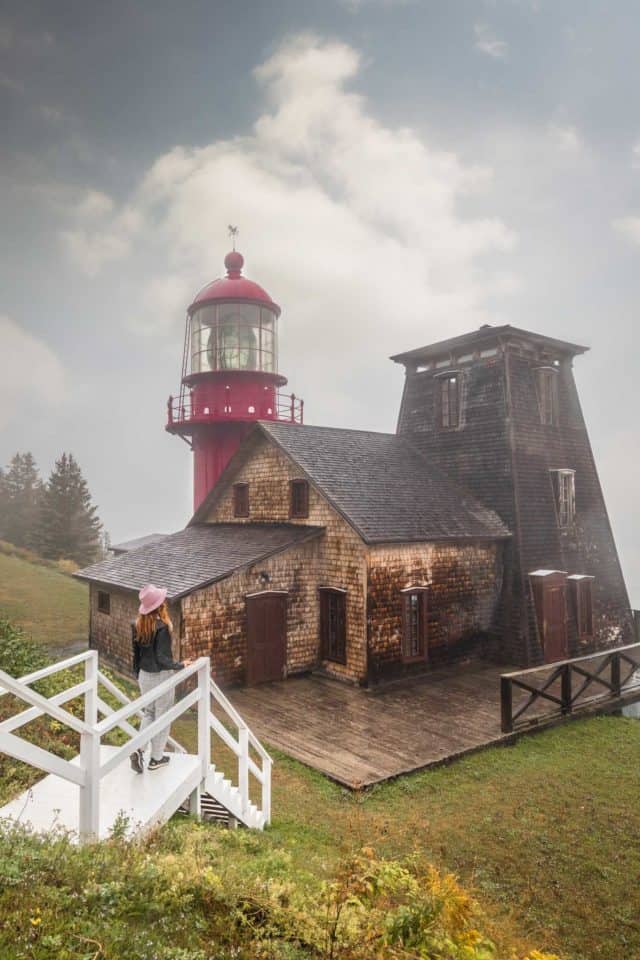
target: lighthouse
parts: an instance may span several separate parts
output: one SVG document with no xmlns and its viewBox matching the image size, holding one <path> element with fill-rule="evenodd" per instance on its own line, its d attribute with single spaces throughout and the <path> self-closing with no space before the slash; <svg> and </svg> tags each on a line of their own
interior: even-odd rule
<svg viewBox="0 0 640 960">
<path fill-rule="evenodd" d="M 285 395 L 279 389 L 287 384 L 287 379 L 278 370 L 278 322 L 281 312 L 280 308 L 260 285 L 243 276 L 244 258 L 234 248 L 225 258 L 226 276 L 212 281 L 202 288 L 187 311 L 180 395 L 169 397 L 166 430 L 181 437 L 192 447 L 194 458 L 194 510 L 198 507 L 214 485 L 254 422 L 258 420 L 284 421 L 301 424 L 303 420 L 303 402 L 293 394 Z"/>
</svg>

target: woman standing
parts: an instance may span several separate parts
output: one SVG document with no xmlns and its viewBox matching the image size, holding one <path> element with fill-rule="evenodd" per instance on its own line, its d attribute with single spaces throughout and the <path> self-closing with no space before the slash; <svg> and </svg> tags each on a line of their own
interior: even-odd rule
<svg viewBox="0 0 640 960">
<path fill-rule="evenodd" d="M 142 695 L 162 684 L 172 673 L 190 664 L 189 660 L 182 662 L 173 660 L 171 638 L 173 627 L 166 603 L 167 590 L 148 584 L 139 591 L 140 604 L 133 641 L 133 667 Z M 143 717 L 140 727 L 142 731 L 169 710 L 174 701 L 175 690 L 173 689 L 159 697 L 143 709 Z M 151 756 L 147 769 L 151 771 L 166 766 L 171 759 L 164 752 L 170 730 L 168 726 L 155 734 L 151 740 Z M 144 753 L 141 748 L 131 754 L 130 760 L 132 769 L 139 773 L 144 771 Z"/>
</svg>

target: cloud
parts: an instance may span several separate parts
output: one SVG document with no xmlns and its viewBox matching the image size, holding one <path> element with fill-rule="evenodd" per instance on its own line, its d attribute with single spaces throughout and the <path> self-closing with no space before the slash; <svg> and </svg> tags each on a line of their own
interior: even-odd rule
<svg viewBox="0 0 640 960">
<path fill-rule="evenodd" d="M 475 48 L 481 52 L 495 59 L 504 59 L 508 52 L 508 43 L 494 36 L 487 24 L 478 23 L 474 25 L 475 43 Z"/>
<path fill-rule="evenodd" d="M 86 190 L 71 206 L 71 216 L 75 222 L 72 227 L 62 230 L 60 236 L 63 244 L 74 263 L 89 277 L 95 277 L 105 265 L 112 261 L 117 261 L 129 251 L 131 242 L 140 227 L 140 219 L 135 210 L 125 207 L 108 219 L 114 208 L 113 200 L 103 192 L 96 190 Z"/>
<path fill-rule="evenodd" d="M 640 216 L 627 216 L 613 220 L 613 227 L 617 230 L 633 243 L 640 245 Z"/>
<path fill-rule="evenodd" d="M 554 123 L 549 126 L 549 134 L 553 143 L 560 151 L 570 153 L 580 150 L 583 146 L 582 139 L 577 129 L 573 126 Z"/>
<path fill-rule="evenodd" d="M 46 343 L 23 329 L 6 315 L 0 315 L 0 428 L 5 427 L 19 411 L 23 417 L 26 410 L 34 409 L 46 414 L 50 405 L 57 405 L 65 399 L 66 387 L 63 367 L 56 355 Z"/>
<path fill-rule="evenodd" d="M 111 211 L 105 199 L 83 200 L 75 209 L 76 224 L 63 233 L 68 253 L 84 271 L 94 275 L 117 261 L 121 281 L 127 268 L 136 276 L 130 324 L 153 333 L 175 330 L 194 294 L 220 265 L 227 247 L 225 224 L 240 224 L 240 247 L 247 260 L 247 273 L 265 285 L 285 309 L 282 345 L 296 357 L 297 377 L 324 398 L 328 378 L 337 385 L 324 409 L 340 408 L 339 389 L 350 390 L 375 359 L 379 365 L 392 352 L 489 321 L 488 298 L 506 295 L 515 283 L 503 266 L 489 268 L 486 255 L 510 251 L 516 239 L 497 217 L 464 217 L 459 211 L 460 202 L 483 192 L 491 181 L 491 171 L 463 163 L 455 154 L 433 147 L 413 129 L 387 127 L 376 119 L 366 101 L 350 89 L 361 68 L 361 56 L 352 46 L 307 35 L 291 38 L 253 73 L 267 104 L 249 134 L 195 148 L 180 146 L 157 158 L 126 205 Z"/>
</svg>

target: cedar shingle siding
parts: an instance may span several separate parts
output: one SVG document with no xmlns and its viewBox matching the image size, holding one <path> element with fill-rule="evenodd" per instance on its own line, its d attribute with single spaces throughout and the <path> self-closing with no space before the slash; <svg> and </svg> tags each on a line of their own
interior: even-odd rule
<svg viewBox="0 0 640 960">
<path fill-rule="evenodd" d="M 185 531 L 128 544 L 126 552 L 78 573 L 91 582 L 91 643 L 124 669 L 130 662 L 130 623 L 137 607 L 137 590 L 149 580 L 168 587 L 176 628 L 176 656 L 210 655 L 214 676 L 224 684 L 243 683 L 256 672 L 247 640 L 247 596 L 272 591 L 286 594 L 286 675 L 317 669 L 350 682 L 371 683 L 412 674 L 462 658 L 481 656 L 524 665 L 539 663 L 543 657 L 528 573 L 541 567 L 588 576 L 593 598 L 593 631 L 586 629 L 586 600 L 580 609 L 581 635 L 573 601 L 568 626 L 570 655 L 630 641 L 632 634 L 631 612 L 573 378 L 571 359 L 586 348 L 507 327 L 488 328 L 392 358 L 406 366 L 406 378 L 397 435 L 272 422 L 255 425 Z M 575 522 L 561 527 L 553 470 L 575 470 Z M 421 590 L 421 655 L 408 653 L 406 590 Z M 340 628 L 323 647 L 322 625 L 327 623 L 326 591 L 340 591 Z M 554 396 L 540 404 L 540 367 L 551 370 Z M 98 611 L 98 591 L 110 593 L 110 614 Z M 443 378 L 456 376 L 447 390 L 447 423 L 443 422 Z M 237 500 L 240 489 L 248 495 L 249 511 Z"/>
<path fill-rule="evenodd" d="M 505 548 L 504 597 L 496 624 L 501 638 L 498 654 L 505 660 L 524 665 L 540 663 L 542 653 L 531 600 L 528 573 L 541 567 L 594 576 L 594 639 L 581 645 L 569 621 L 569 655 L 631 641 L 633 634 L 630 607 L 572 371 L 572 357 L 584 348 L 505 327 L 493 328 L 394 358 L 406 365 L 406 380 L 399 421 L 399 433 L 416 445 L 449 476 L 471 488 L 479 499 L 494 509 L 514 534 Z M 417 368 L 435 359 L 449 346 L 475 355 L 475 359 L 461 369 L 464 380 L 464 426 L 460 431 L 444 432 L 435 429 L 434 414 L 438 370 Z M 576 505 L 575 523 L 564 530 L 559 527 L 551 471 L 560 468 L 575 469 Z M 558 365 L 557 425 L 541 424 L 536 372 L 542 362 Z M 495 356 L 482 359 L 477 351 L 491 346 L 498 349 Z"/>
</svg>

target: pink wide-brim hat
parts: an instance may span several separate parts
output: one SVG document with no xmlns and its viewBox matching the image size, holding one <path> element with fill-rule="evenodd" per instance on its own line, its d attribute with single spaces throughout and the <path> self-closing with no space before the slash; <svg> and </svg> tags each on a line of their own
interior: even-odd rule
<svg viewBox="0 0 640 960">
<path fill-rule="evenodd" d="M 167 593 L 167 589 L 157 587 L 152 584 L 148 584 L 139 591 L 139 598 L 141 602 L 139 608 L 139 613 L 145 615 L 150 613 L 162 605 L 166 599 Z"/>
</svg>

